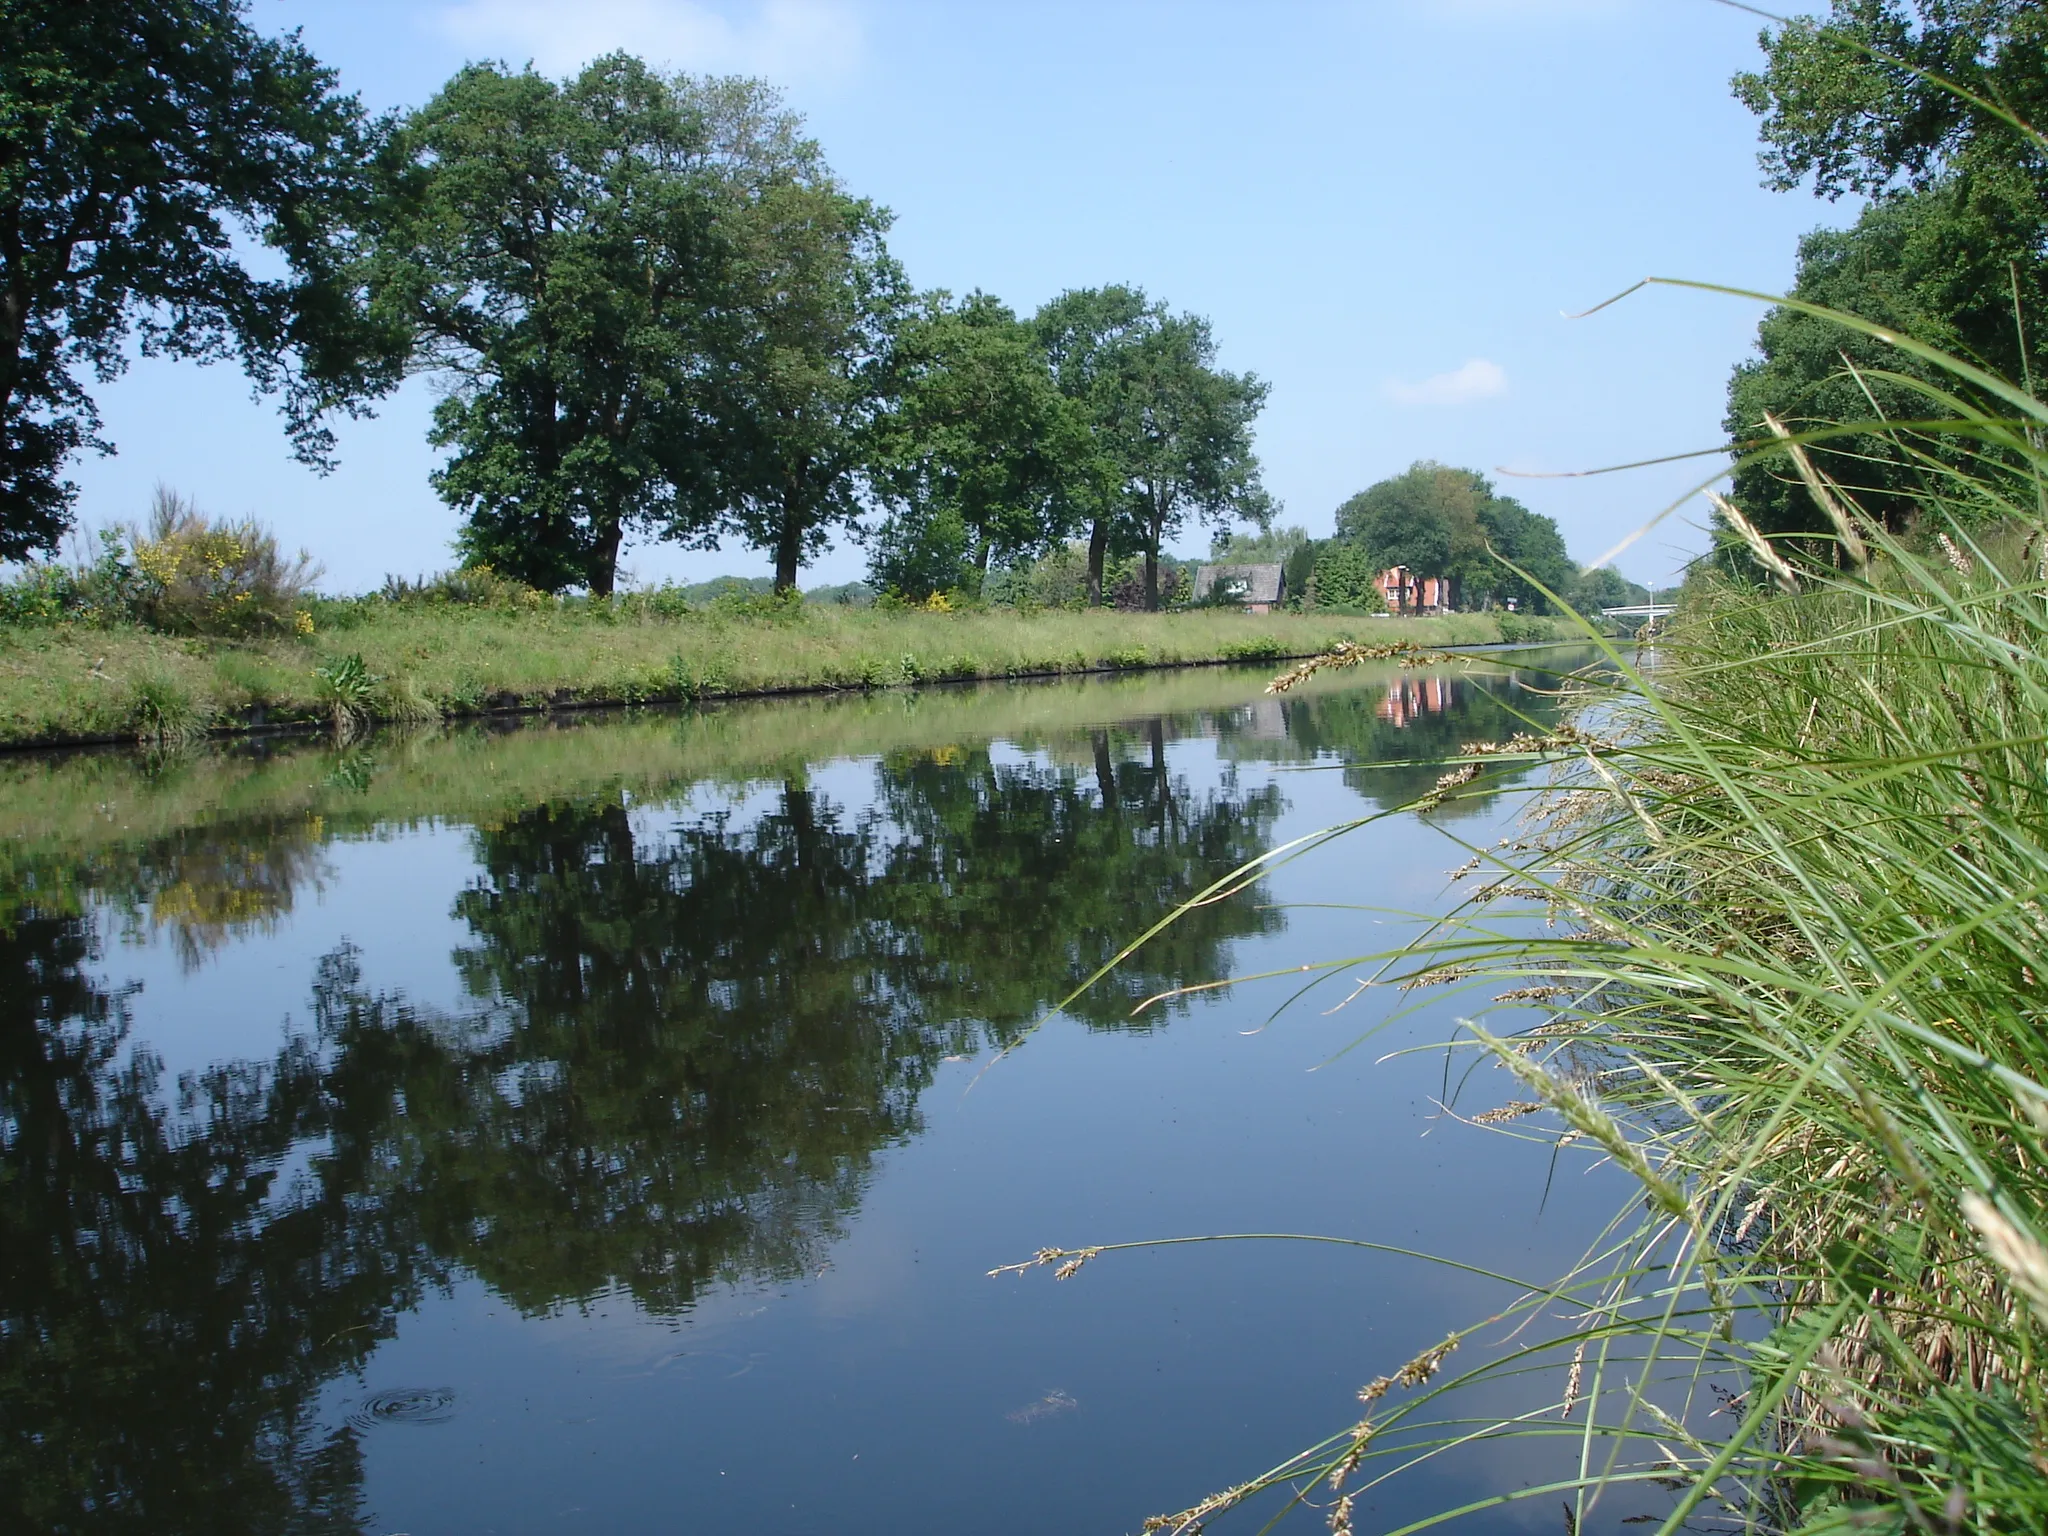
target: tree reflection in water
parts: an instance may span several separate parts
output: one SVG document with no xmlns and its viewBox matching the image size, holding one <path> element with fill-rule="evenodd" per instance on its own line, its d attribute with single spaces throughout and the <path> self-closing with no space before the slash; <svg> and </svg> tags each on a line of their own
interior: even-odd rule
<svg viewBox="0 0 2048 1536">
<path fill-rule="evenodd" d="M 623 1285 L 647 1311 L 679 1312 L 713 1282 L 788 1278 L 811 1265 L 860 1195 L 874 1153 L 916 1131 L 918 1098 L 945 1056 L 1011 1037 L 1159 916 L 1265 847 L 1281 797 L 1231 776 L 1199 791 L 1169 771 L 1164 726 L 1152 723 L 1134 760 L 1101 731 L 1072 753 L 999 762 L 985 745 L 883 758 L 870 805 L 845 807 L 791 775 L 760 817 L 706 816 L 668 827 L 612 792 L 536 806 L 475 832 L 477 875 L 455 906 L 471 937 L 453 957 L 475 1006 L 452 1017 L 365 988 L 353 950 L 327 955 L 314 979 L 311 1027 L 268 1060 L 221 1063 L 168 1089 L 157 1061 L 132 1045 L 129 998 L 94 981 L 102 913 L 136 912 L 160 889 L 186 889 L 204 949 L 289 907 L 291 870 L 319 871 L 319 858 L 268 851 L 271 824 L 214 825 L 157 848 L 53 873 L 0 927 L 0 1525 L 35 1532 L 341 1532 L 361 1527 L 357 1431 L 314 1421 L 322 1384 L 360 1365 L 427 1288 L 472 1272 L 519 1307 L 537 1312 Z M 1204 908 L 1076 1011 L 1098 1028 L 1124 1023 L 1136 998 L 1226 973 L 1230 940 L 1276 925 L 1251 891 Z M 258 896 L 201 888 L 205 870 Z"/>
</svg>

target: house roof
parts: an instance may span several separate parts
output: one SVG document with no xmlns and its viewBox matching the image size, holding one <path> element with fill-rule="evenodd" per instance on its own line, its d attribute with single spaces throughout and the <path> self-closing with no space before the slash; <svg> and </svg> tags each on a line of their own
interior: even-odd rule
<svg viewBox="0 0 2048 1536">
<path fill-rule="evenodd" d="M 1247 603 L 1274 603 L 1281 600 L 1283 584 L 1283 566 L 1277 563 L 1269 564 L 1205 564 L 1198 569 L 1194 586 L 1194 597 L 1198 601 L 1210 596 L 1220 586 L 1227 592 L 1237 583 L 1242 583 L 1241 600 Z"/>
</svg>

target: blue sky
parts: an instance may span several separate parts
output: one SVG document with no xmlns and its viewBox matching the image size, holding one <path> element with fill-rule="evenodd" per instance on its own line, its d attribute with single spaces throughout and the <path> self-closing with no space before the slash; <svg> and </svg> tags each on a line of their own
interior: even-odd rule
<svg viewBox="0 0 2048 1536">
<path fill-rule="evenodd" d="M 1562 318 L 1654 273 L 1778 292 L 1789 282 L 1799 234 L 1852 211 L 1760 186 L 1753 118 L 1728 95 L 1729 76 L 1756 63 L 1756 19 L 1709 0 L 1266 0 L 1266 4 L 938 3 L 934 0 L 253 0 L 252 19 L 267 31 L 294 28 L 374 108 L 420 104 L 465 60 L 490 56 L 560 74 L 615 46 L 679 69 L 757 74 L 785 89 L 848 186 L 895 211 L 891 245 L 917 286 L 988 290 L 1025 312 L 1063 289 L 1122 280 L 1212 320 L 1224 364 L 1271 382 L 1258 448 L 1285 521 L 1326 533 L 1343 498 L 1423 457 L 1494 472 L 1579 470 L 1710 446 L 1717 438 L 1728 370 L 1751 346 L 1757 306 L 1717 296 L 1651 291 L 1585 320 Z M 418 380 L 341 436 L 342 468 L 323 479 L 293 464 L 274 415 L 232 369 L 144 362 L 98 395 L 119 456 L 78 465 L 83 525 L 135 518 L 160 479 L 219 515 L 256 515 L 323 561 L 332 591 L 447 566 L 456 519 L 427 486 L 432 381 Z M 1586 479 L 1498 477 L 1504 490 L 1558 520 L 1575 558 L 1594 560 L 1689 488 L 1703 470 L 1687 465 Z M 640 580 L 766 573 L 766 558 L 739 546 L 708 554 L 639 545 L 624 562 Z M 1637 580 L 1662 579 L 1703 544 L 1697 498 L 1617 560 Z M 844 544 L 805 572 L 812 583 L 861 575 L 865 556 Z M 1184 554 L 1207 548 L 1204 530 L 1181 540 Z"/>
</svg>

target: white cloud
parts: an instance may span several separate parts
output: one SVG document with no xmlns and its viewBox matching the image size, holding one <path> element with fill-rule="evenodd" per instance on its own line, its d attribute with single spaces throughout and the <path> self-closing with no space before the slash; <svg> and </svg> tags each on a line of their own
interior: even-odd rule
<svg viewBox="0 0 2048 1536">
<path fill-rule="evenodd" d="M 1456 369 L 1429 377 L 1415 384 L 1393 379 L 1386 384 L 1386 394 L 1399 404 L 1426 406 L 1462 406 L 1501 395 L 1507 390 L 1507 375 L 1500 365 L 1482 358 L 1474 358 Z"/>
<path fill-rule="evenodd" d="M 439 13 L 438 27 L 456 42 L 479 53 L 502 54 L 515 64 L 530 58 L 546 74 L 564 75 L 604 52 L 621 49 L 640 55 L 657 66 L 703 73 L 737 73 L 763 76 L 779 84 L 845 76 L 858 64 L 862 41 L 859 20 L 846 0 L 764 0 L 718 5 L 699 0 L 464 0 Z"/>
</svg>

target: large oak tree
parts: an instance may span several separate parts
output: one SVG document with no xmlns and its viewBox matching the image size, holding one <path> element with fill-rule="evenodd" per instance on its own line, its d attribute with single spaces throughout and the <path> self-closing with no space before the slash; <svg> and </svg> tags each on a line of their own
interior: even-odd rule
<svg viewBox="0 0 2048 1536">
<path fill-rule="evenodd" d="M 247 25 L 243 0 L 10 0 L 0 7 L 0 560 L 54 549 L 68 527 L 77 488 L 63 477 L 66 462 L 84 448 L 109 452 L 88 385 L 117 377 L 134 354 L 239 362 L 259 389 L 281 394 L 287 427 L 302 459 L 324 465 L 333 445 L 323 420 L 334 408 L 352 410 L 394 381 L 396 339 L 372 326 L 352 299 L 349 236 L 366 196 L 365 159 L 380 131 L 295 37 L 266 38 Z M 237 249 L 254 243 L 275 253 L 270 276 L 251 269 Z"/>
<path fill-rule="evenodd" d="M 715 539 L 723 512 L 746 505 L 758 459 L 761 372 L 802 395 L 784 332 L 803 329 L 787 312 L 816 309 L 821 247 L 832 248 L 847 226 L 873 224 L 865 208 L 838 194 L 815 146 L 767 88 L 750 81 L 663 75 L 628 55 L 609 54 L 566 83 L 485 63 L 466 68 L 400 130 L 372 279 L 379 306 L 411 329 L 415 366 L 449 375 L 456 385 L 436 409 L 433 441 L 454 451 L 434 483 L 466 517 L 463 551 L 545 589 L 613 590 L 620 547 L 631 529 L 700 544 Z"/>
</svg>

